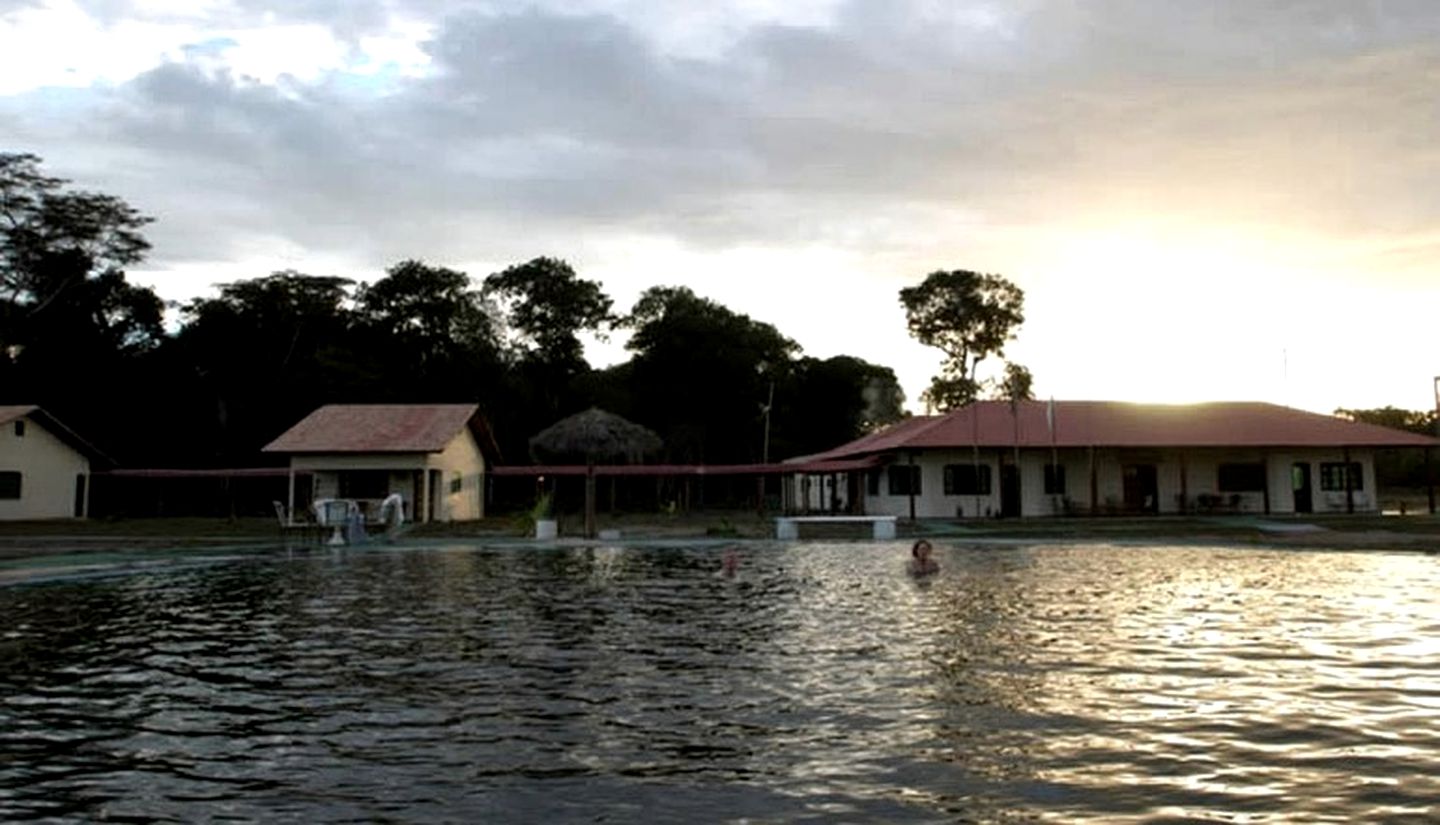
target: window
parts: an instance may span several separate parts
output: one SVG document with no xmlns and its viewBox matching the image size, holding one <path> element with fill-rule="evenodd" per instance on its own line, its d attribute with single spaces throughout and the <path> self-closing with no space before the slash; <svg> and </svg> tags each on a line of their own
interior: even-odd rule
<svg viewBox="0 0 1440 825">
<path fill-rule="evenodd" d="M 1217 488 L 1219 492 L 1256 492 L 1265 490 L 1265 467 L 1263 463 L 1222 463 L 1217 466 Z"/>
<path fill-rule="evenodd" d="M 880 493 L 880 479 L 883 471 L 877 468 L 870 471 L 867 475 L 867 488 L 866 493 L 870 496 L 878 496 Z"/>
<path fill-rule="evenodd" d="M 944 466 L 944 491 L 946 495 L 989 495 L 991 491 L 991 465 L 954 464 Z"/>
<path fill-rule="evenodd" d="M 463 477 L 461 473 L 455 470 L 449 483 L 449 490 L 451 494 L 461 493 L 463 486 Z"/>
<path fill-rule="evenodd" d="M 1044 494 L 1049 495 L 1062 495 L 1066 493 L 1065 465 L 1047 464 L 1044 467 Z"/>
<path fill-rule="evenodd" d="M 1329 462 L 1320 464 L 1320 474 L 1321 490 L 1326 491 L 1344 491 L 1346 487 L 1346 464 L 1341 462 Z M 1363 475 L 1360 463 L 1350 461 L 1349 466 L 1350 490 L 1363 490 Z"/>
<path fill-rule="evenodd" d="M 389 494 L 389 470 L 357 470 L 355 471 L 340 471 L 338 481 L 339 497 L 357 499 L 383 499 Z"/>
<path fill-rule="evenodd" d="M 921 495 L 921 484 L 920 467 L 916 465 L 893 465 L 887 468 L 888 486 L 889 495 L 896 496 Z"/>
<path fill-rule="evenodd" d="M 24 419 L 19 419 L 14 422 L 14 435 L 18 438 L 23 438 L 25 435 L 26 427 L 26 423 Z"/>
<path fill-rule="evenodd" d="M 0 471 L 0 499 L 17 499 L 21 498 L 22 486 L 22 475 L 20 472 L 8 471 Z"/>
</svg>

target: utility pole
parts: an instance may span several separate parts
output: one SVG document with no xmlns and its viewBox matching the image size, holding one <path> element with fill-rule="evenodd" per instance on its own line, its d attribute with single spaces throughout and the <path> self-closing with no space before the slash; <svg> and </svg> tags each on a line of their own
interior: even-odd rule
<svg viewBox="0 0 1440 825">
<path fill-rule="evenodd" d="M 770 437 L 770 420 L 773 403 L 774 381 L 769 381 L 767 401 L 763 407 L 764 429 L 762 445 L 762 463 L 768 464 L 768 449 Z"/>
</svg>

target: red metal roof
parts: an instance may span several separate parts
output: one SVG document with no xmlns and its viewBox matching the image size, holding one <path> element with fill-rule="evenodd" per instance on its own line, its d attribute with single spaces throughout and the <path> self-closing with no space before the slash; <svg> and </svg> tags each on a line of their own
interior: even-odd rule
<svg viewBox="0 0 1440 825">
<path fill-rule="evenodd" d="M 356 405 L 327 405 L 315 411 L 263 448 L 264 452 L 287 453 L 422 453 L 439 452 L 478 417 L 478 404 L 418 404 Z"/>
<path fill-rule="evenodd" d="M 121 468 L 95 473 L 93 475 L 123 478 L 284 478 L 292 474 L 288 467 L 249 467 L 247 468 Z M 297 476 L 311 475 L 311 470 L 297 470 L 293 472 Z"/>
<path fill-rule="evenodd" d="M 1266 403 L 1250 402 L 1220 402 L 1185 405 L 1168 405 L 1097 401 L 1054 401 L 1053 432 L 1047 419 L 1051 401 L 1021 401 L 1014 415 L 1008 401 L 980 401 L 944 415 L 913 417 L 875 434 L 796 461 L 815 461 L 906 449 L 971 447 L 1008 447 L 1017 443 L 1022 447 L 1280 447 L 1440 447 L 1439 439 Z"/>
<path fill-rule="evenodd" d="M 714 465 L 658 464 L 614 465 L 596 465 L 593 470 L 596 476 L 621 476 L 748 475 L 845 472 L 877 466 L 882 462 L 877 455 L 845 460 L 787 463 Z M 497 476 L 567 476 L 586 475 L 586 465 L 515 465 L 491 467 L 488 472 Z"/>
</svg>

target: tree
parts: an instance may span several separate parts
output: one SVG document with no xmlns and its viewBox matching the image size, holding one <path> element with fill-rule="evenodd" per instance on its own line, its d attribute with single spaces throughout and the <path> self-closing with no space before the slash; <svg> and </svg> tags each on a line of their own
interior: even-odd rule
<svg viewBox="0 0 1440 825">
<path fill-rule="evenodd" d="M 283 271 L 265 277 L 222 285 L 218 297 L 193 300 L 181 310 L 186 323 L 172 344 L 180 353 L 173 358 L 188 365 L 210 405 L 212 428 L 205 442 L 208 455 L 249 462 L 262 445 L 318 406 L 328 402 L 377 400 L 384 388 L 375 365 L 357 355 L 352 334 L 351 280 Z"/>
<path fill-rule="evenodd" d="M 356 290 L 354 318 L 358 355 L 380 372 L 377 377 L 382 386 L 393 391 L 396 396 L 434 400 L 451 395 L 456 401 L 478 398 L 482 388 L 489 394 L 501 375 L 498 310 L 481 295 L 465 273 L 408 259 L 389 268 L 385 278 Z"/>
<path fill-rule="evenodd" d="M 1362 422 L 1423 435 L 1435 435 L 1436 429 L 1437 411 L 1413 411 L 1387 406 L 1382 408 L 1362 409 L 1339 408 L 1334 411 L 1334 415 L 1353 421 Z"/>
<path fill-rule="evenodd" d="M 642 294 L 625 322 L 635 330 L 627 346 L 634 354 L 631 365 L 633 418 L 660 433 L 673 460 L 700 462 L 744 462 L 760 460 L 764 435 L 762 407 L 767 401 L 770 381 L 780 385 L 787 380 L 800 347 L 767 323 L 757 322 L 683 287 L 653 287 Z"/>
<path fill-rule="evenodd" d="M 899 298 L 906 311 L 909 332 L 924 345 L 938 347 L 945 355 L 940 374 L 934 378 L 923 396 L 927 405 L 943 411 L 968 403 L 978 397 L 981 387 L 976 374 L 978 365 L 988 357 L 1003 355 L 1003 349 L 1023 320 L 1024 291 L 1001 276 L 961 270 L 932 272 L 920 285 L 901 289 Z"/>
<path fill-rule="evenodd" d="M 1007 362 L 1004 371 L 1004 375 L 996 390 L 996 399 L 1010 401 L 1013 407 L 1021 401 L 1034 399 L 1032 374 L 1027 367 L 1013 362 Z"/>
<path fill-rule="evenodd" d="M 774 414 L 774 455 L 798 455 L 817 452 L 845 443 L 903 418 L 904 394 L 891 369 L 850 356 L 842 355 L 823 360 L 805 357 L 795 362 L 789 380 L 779 386 Z"/>
<path fill-rule="evenodd" d="M 113 449 L 116 434 L 128 431 L 142 414 L 134 404 L 110 411 L 94 404 L 96 398 L 133 395 L 144 358 L 163 340 L 162 303 L 151 290 L 126 282 L 123 267 L 141 261 L 149 245 L 139 231 L 151 221 L 116 196 L 68 189 L 68 181 L 42 173 L 37 155 L 0 153 L 0 393 L 10 401 L 40 402 L 102 446 Z"/>
<path fill-rule="evenodd" d="M 579 278 L 569 264 L 559 259 L 540 257 L 487 277 L 484 282 L 485 292 L 498 298 L 505 306 L 510 326 L 519 333 L 528 358 L 571 371 L 581 371 L 586 367 L 578 334 L 587 331 L 598 334 L 615 320 L 611 310 L 613 301 L 603 293 L 600 283 Z"/>
</svg>

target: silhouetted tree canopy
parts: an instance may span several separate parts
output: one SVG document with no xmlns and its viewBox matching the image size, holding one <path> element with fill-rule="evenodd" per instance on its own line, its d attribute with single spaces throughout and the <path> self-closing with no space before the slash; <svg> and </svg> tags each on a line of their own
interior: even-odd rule
<svg viewBox="0 0 1440 825">
<path fill-rule="evenodd" d="M 596 405 L 658 432 L 668 460 L 717 463 L 758 461 L 763 454 L 765 409 L 769 403 L 771 459 L 829 448 L 902 417 L 904 397 L 890 369 L 847 356 L 804 358 L 798 345 L 775 328 L 680 287 L 662 286 L 645 291 L 622 322 L 599 283 L 581 278 L 563 259 L 541 256 L 476 281 L 464 272 L 415 259 L 399 261 L 372 282 L 287 270 L 219 285 L 215 294 L 182 302 L 165 330 L 164 306 L 151 290 L 127 282 L 123 268 L 141 261 L 149 246 L 141 231 L 149 220 L 116 196 L 71 190 L 66 181 L 45 175 L 34 155 L 0 154 L 0 403 L 39 403 L 128 466 L 243 466 L 270 461 L 259 449 L 318 406 L 329 403 L 481 402 L 507 462 L 525 461 L 529 437 L 546 425 Z M 582 338 L 619 327 L 630 330 L 630 360 L 598 370 L 585 361 Z"/>
<path fill-rule="evenodd" d="M 905 309 L 909 331 L 920 343 L 939 348 L 945 355 L 941 370 L 923 396 L 929 406 L 942 411 L 961 406 L 976 399 L 982 389 L 976 374 L 978 365 L 988 357 L 1003 355 L 1004 346 L 1023 322 L 1024 291 L 1001 276 L 961 270 L 932 272 L 920 285 L 901 289 L 900 300 Z"/>
</svg>

